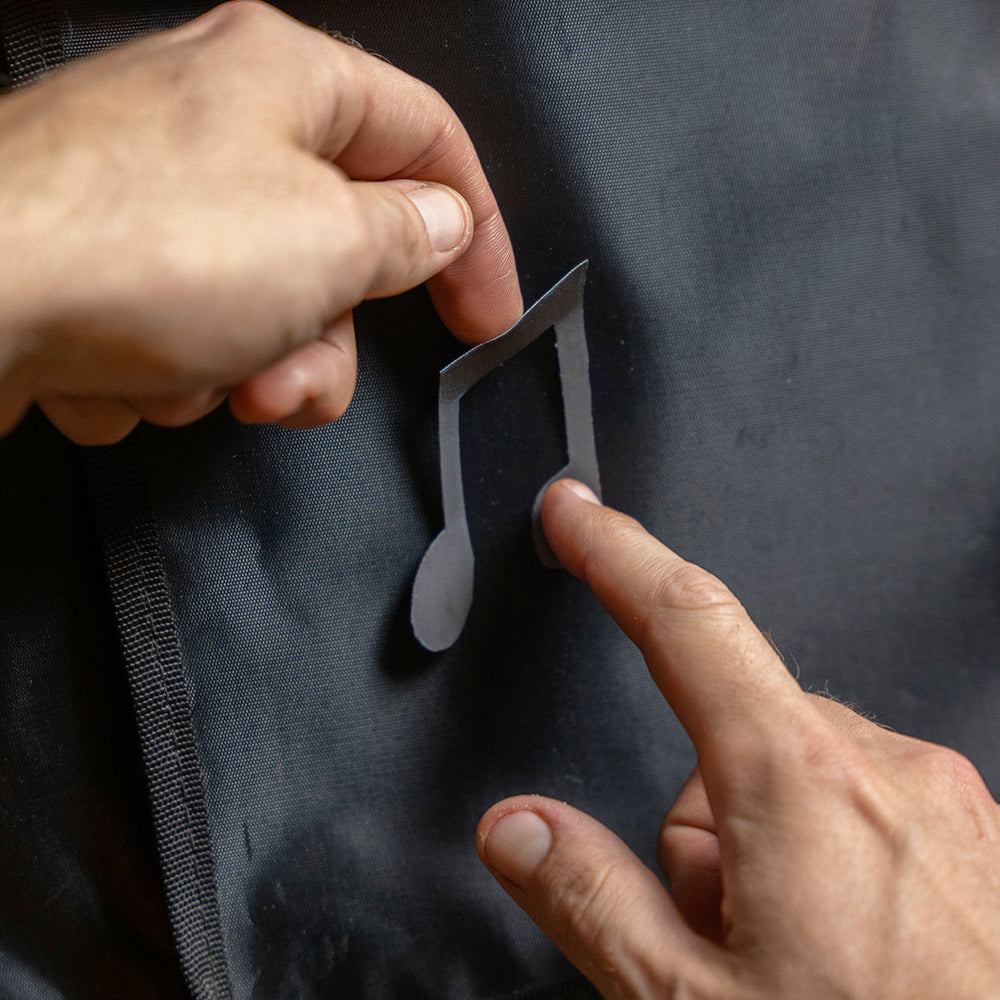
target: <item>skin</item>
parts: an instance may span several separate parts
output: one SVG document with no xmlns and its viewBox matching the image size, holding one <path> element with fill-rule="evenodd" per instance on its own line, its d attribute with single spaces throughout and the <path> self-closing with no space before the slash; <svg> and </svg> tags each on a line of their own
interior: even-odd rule
<svg viewBox="0 0 1000 1000">
<path fill-rule="evenodd" d="M 616 836 L 596 821 L 562 802 L 522 795 L 496 804 L 482 819 L 477 836 L 480 855 L 500 883 L 609 1000 L 763 998 L 825 1000 L 981 1000 L 1000 996 L 1000 811 L 971 762 L 953 751 L 884 730 L 838 704 L 803 692 L 734 596 L 713 575 L 680 559 L 629 518 L 586 498 L 587 488 L 565 481 L 550 488 L 542 510 L 547 537 L 565 566 L 587 583 L 645 657 L 650 673 L 694 742 L 699 764 L 659 832 L 659 862 L 672 886 L 672 895 Z"/>
<path fill-rule="evenodd" d="M 309 426 L 337 418 L 349 403 L 356 377 L 356 354 L 351 310 L 364 299 L 393 295 L 426 281 L 439 313 L 458 338 L 473 344 L 501 333 L 519 318 L 522 308 L 511 245 L 469 137 L 446 102 L 433 90 L 373 57 L 310 29 L 262 3 L 226 4 L 176 30 L 161 33 L 63 69 L 0 103 L 0 242 L 19 249 L 0 268 L 0 433 L 10 429 L 34 400 L 65 433 L 80 443 L 107 443 L 123 437 L 141 417 L 171 426 L 195 420 L 226 398 L 240 419 Z"/>
</svg>

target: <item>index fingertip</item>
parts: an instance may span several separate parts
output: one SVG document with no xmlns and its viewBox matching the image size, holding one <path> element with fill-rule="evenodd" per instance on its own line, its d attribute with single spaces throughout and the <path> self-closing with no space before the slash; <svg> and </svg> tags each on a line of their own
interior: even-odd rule
<svg viewBox="0 0 1000 1000">
<path fill-rule="evenodd" d="M 541 510 L 542 522 L 547 537 L 552 533 L 560 534 L 576 517 L 583 516 L 579 505 L 584 504 L 602 506 L 601 502 L 591 488 L 582 482 L 569 478 L 558 480 L 547 489 L 543 498 Z"/>
<path fill-rule="evenodd" d="M 557 558 L 573 575 L 580 575 L 577 564 L 576 554 L 585 548 L 584 527 L 580 519 L 604 506 L 587 484 L 571 479 L 562 479 L 552 484 L 546 492 L 542 502 L 541 513 L 542 526 L 547 540 Z"/>
<path fill-rule="evenodd" d="M 583 500 L 589 503 L 601 505 L 601 501 L 590 487 L 581 481 L 570 479 L 564 479 L 558 481 L 553 487 L 560 487 L 560 492 L 565 493 L 567 491 L 575 497 Z"/>
</svg>

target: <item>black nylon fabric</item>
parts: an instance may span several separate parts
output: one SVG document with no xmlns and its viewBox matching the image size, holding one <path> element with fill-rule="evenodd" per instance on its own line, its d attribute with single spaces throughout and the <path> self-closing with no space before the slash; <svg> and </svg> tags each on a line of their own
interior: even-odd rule
<svg viewBox="0 0 1000 1000">
<path fill-rule="evenodd" d="M 3 40 L 4 66 L 14 81 L 22 83 L 62 64 L 65 59 L 62 43 L 62 10 L 58 0 L 38 0 L 29 4 L 22 0 L 1 0 L 0 5 L 0 36 Z"/>
<path fill-rule="evenodd" d="M 826 687 L 901 731 L 951 745 L 972 757 L 996 795 L 1000 785 L 996 724 L 1000 699 L 998 309 L 1000 14 L 986 1 L 824 4 L 507 2 L 488 5 L 287 4 L 292 15 L 336 28 L 441 89 L 471 131 L 510 227 L 528 303 L 581 258 L 591 259 L 586 304 L 595 422 L 606 498 L 730 583 L 809 689 Z M 611 824 L 650 864 L 656 827 L 694 762 L 686 740 L 629 646 L 576 581 L 538 566 L 527 517 L 534 491 L 562 461 L 558 384 L 551 344 L 543 341 L 478 385 L 463 404 L 465 482 L 477 563 L 477 593 L 466 631 L 453 650 L 432 657 L 414 643 L 407 624 L 409 585 L 422 552 L 441 524 L 435 448 L 436 369 L 459 352 L 420 292 L 358 311 L 362 371 L 354 406 L 338 425 L 308 433 L 238 426 L 221 412 L 184 431 L 140 430 L 134 442 L 143 452 L 174 610 L 204 785 L 228 967 L 235 997 L 538 998 L 593 995 L 480 868 L 471 839 L 478 815 L 499 796 L 533 790 L 567 799 Z M 59 446 L 33 422 L 9 439 L 6 477 L 27 452 L 46 463 Z M 84 6 L 67 4 L 76 38 L 101 39 Z M 29 995 L 49 996 L 40 962 Z M 17 506 L 27 533 L 42 529 Z"/>
</svg>

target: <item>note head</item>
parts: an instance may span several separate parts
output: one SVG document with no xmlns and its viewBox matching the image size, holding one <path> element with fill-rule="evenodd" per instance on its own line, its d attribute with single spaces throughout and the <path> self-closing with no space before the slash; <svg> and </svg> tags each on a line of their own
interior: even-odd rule
<svg viewBox="0 0 1000 1000">
<path fill-rule="evenodd" d="M 415 637 L 429 652 L 440 652 L 453 645 L 461 633 L 470 610 L 473 597 L 475 557 L 467 529 L 448 527 L 439 533 L 423 556 L 414 581 L 411 608 L 411 623 Z"/>
</svg>

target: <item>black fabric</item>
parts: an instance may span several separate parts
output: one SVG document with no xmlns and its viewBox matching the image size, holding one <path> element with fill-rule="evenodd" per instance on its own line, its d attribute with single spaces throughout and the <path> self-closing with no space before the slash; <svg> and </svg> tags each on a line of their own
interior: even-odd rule
<svg viewBox="0 0 1000 1000">
<path fill-rule="evenodd" d="M 2 42 L 2 26 L 0 26 L 0 94 L 1 94 L 13 88 L 13 79 L 7 59 L 6 51 Z"/>
<path fill-rule="evenodd" d="M 24 82 L 62 64 L 65 58 L 61 38 L 61 12 L 59 0 L 0 0 L 0 33 L 5 51 L 4 61 L 11 76 L 16 82 Z"/>
<path fill-rule="evenodd" d="M 597 439 L 605 497 L 732 584 L 808 688 L 827 688 L 897 729 L 961 749 L 1000 792 L 1000 592 L 999 260 L 1000 12 L 985 0 L 776 5 L 668 0 L 415 5 L 287 3 L 292 15 L 337 29 L 437 87 L 459 112 L 477 144 L 512 233 L 529 303 L 581 258 L 591 259 L 585 303 Z M 220 921 L 234 998 L 546 999 L 593 994 L 478 865 L 471 837 L 480 812 L 501 795 L 534 790 L 569 800 L 609 823 L 651 864 L 657 824 L 694 762 L 686 739 L 632 650 L 577 582 L 538 566 L 527 517 L 535 490 L 564 460 L 556 365 L 550 341 L 540 341 L 463 399 L 463 464 L 477 572 L 473 611 L 459 644 L 440 656 L 421 651 L 408 631 L 409 586 L 422 552 L 441 525 L 435 446 L 436 371 L 459 352 L 420 292 L 359 310 L 361 373 L 355 405 L 338 425 L 309 433 L 237 426 L 223 411 L 186 430 L 138 432 L 177 630 L 215 862 Z M 33 423 L 8 440 L 3 473 L 11 483 L 27 460 L 58 466 L 61 445 Z M 67 639 L 80 608 L 74 580 L 62 601 L 45 605 L 77 670 L 89 663 Z M 92 5 L 63 1 L 80 54 L 103 37 Z M 29 545 L 46 520 L 9 489 L 5 503 L 25 530 L 4 547 Z M 45 955 L 40 949 L 21 995 L 47 997 Z M 33 727 L 11 727 L 13 745 L 33 741 Z M 77 558 L 41 547 L 54 567 Z M 25 611 L 21 636 L 42 625 Z M 8 703 L 28 681 L 16 672 Z"/>
</svg>

